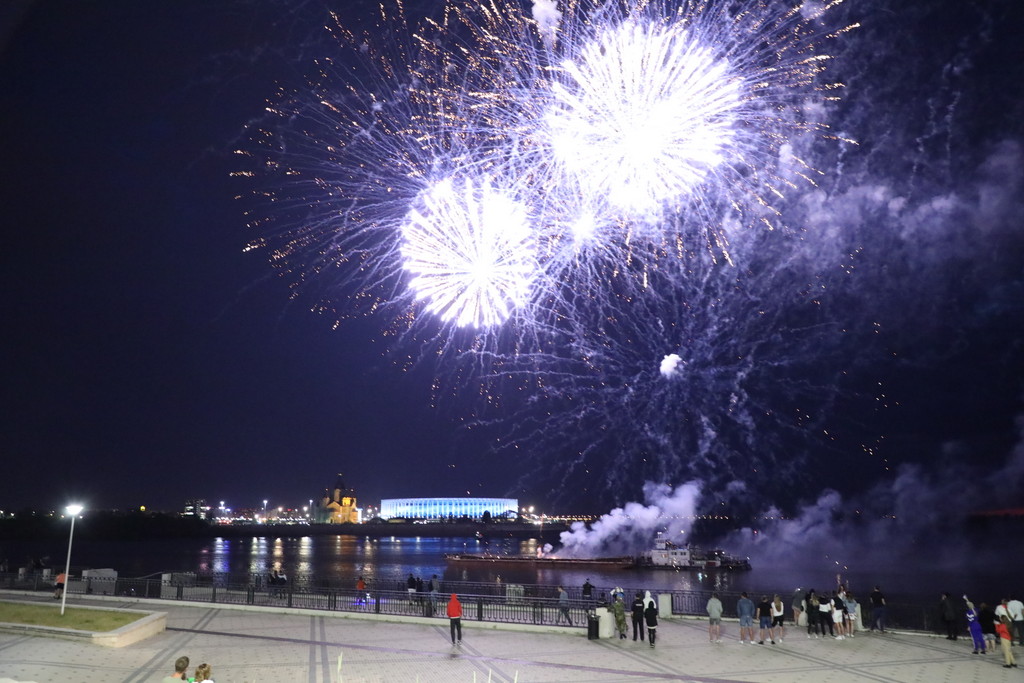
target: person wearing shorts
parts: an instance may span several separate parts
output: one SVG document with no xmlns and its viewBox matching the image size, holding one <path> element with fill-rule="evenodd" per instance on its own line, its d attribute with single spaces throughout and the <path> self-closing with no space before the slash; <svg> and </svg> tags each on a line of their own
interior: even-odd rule
<svg viewBox="0 0 1024 683">
<path fill-rule="evenodd" d="M 832 609 L 831 614 L 836 634 L 834 638 L 841 640 L 845 640 L 844 619 L 844 613 L 845 605 L 838 593 L 832 598 Z"/>
<path fill-rule="evenodd" d="M 779 642 L 783 642 L 785 633 L 784 626 L 785 606 L 779 595 L 775 593 L 771 608 L 772 621 L 771 624 L 771 636 L 774 642 L 777 628 L 778 638 Z"/>
<path fill-rule="evenodd" d="M 772 621 L 771 610 L 771 605 L 768 600 L 768 596 L 762 596 L 761 601 L 757 607 L 757 612 L 759 623 L 759 639 L 758 644 L 763 645 L 766 632 L 771 633 L 771 644 L 775 645 L 774 634 L 771 625 Z"/>
<path fill-rule="evenodd" d="M 709 638 L 711 643 L 721 642 L 721 620 L 723 611 L 723 607 L 716 591 L 708 601 L 706 608 L 709 618 Z"/>
</svg>

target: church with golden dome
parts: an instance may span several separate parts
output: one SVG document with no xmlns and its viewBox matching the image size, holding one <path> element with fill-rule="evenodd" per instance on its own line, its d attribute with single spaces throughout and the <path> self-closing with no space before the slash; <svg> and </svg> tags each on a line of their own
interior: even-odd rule
<svg viewBox="0 0 1024 683">
<path fill-rule="evenodd" d="M 346 487 L 342 476 L 339 472 L 333 490 L 326 490 L 317 511 L 317 522 L 337 524 L 350 523 L 355 524 L 360 522 L 355 491 Z"/>
</svg>

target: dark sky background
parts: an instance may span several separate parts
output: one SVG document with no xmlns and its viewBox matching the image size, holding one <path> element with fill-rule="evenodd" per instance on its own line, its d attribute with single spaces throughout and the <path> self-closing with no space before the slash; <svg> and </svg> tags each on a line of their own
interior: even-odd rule
<svg viewBox="0 0 1024 683">
<path fill-rule="evenodd" d="M 55 508 L 75 499 L 93 507 L 177 509 L 187 497 L 201 497 L 239 507 L 302 504 L 343 474 L 365 502 L 383 497 L 512 493 L 527 505 L 560 498 L 569 510 L 603 511 L 624 500 L 553 494 L 544 476 L 533 487 L 513 484 L 538 465 L 493 452 L 487 436 L 468 436 L 459 428 L 471 407 L 431 407 L 431 366 L 404 371 L 386 355 L 376 319 L 347 320 L 337 329 L 302 296 L 294 300 L 261 253 L 242 253 L 253 232 L 248 228 L 235 148 L 280 82 L 300 86 L 314 59 L 332 51 L 323 28 L 331 2 L 107 2 L 21 2 L 0 11 L 0 123 L 4 132 L 0 202 L 3 208 L 3 384 L 0 509 Z M 864 349 L 843 389 L 863 398 L 881 380 L 898 408 L 881 415 L 851 398 L 837 407 L 863 429 L 814 470 L 819 485 L 862 490 L 907 462 L 940 469 L 965 460 L 994 472 L 1019 444 L 1022 407 L 1024 307 L 1021 199 L 1022 90 L 1021 13 L 1012 3 L 922 2 L 893 4 L 856 2 L 842 10 L 865 24 L 843 48 L 837 67 L 850 85 L 843 122 L 862 146 L 829 163 L 834 203 L 856 214 L 858 189 L 885 185 L 879 178 L 923 178 L 908 195 L 917 213 L 892 226 L 902 239 L 867 239 L 861 278 L 832 303 L 857 308 L 856 320 L 884 320 L 885 341 Z M 882 456 L 865 457 L 859 445 L 886 434 Z M 998 503 L 1023 502 L 1019 480 Z M 547 467 L 556 470 L 563 455 L 548 442 Z M 334 3 L 343 14 L 364 12 L 364 3 Z M 907 237 L 913 226 L 932 226 L 933 232 Z M 850 219 L 849 235 L 864 226 Z"/>
<path fill-rule="evenodd" d="M 16 476 L 4 476 L 0 496 L 4 508 L 51 507 L 79 497 L 94 506 L 177 508 L 187 496 L 224 499 L 238 507 L 260 505 L 263 498 L 299 505 L 333 483 L 339 471 L 365 496 L 485 493 L 472 479 L 456 482 L 442 476 L 453 427 L 427 407 L 422 386 L 407 385 L 405 375 L 384 362 L 359 321 L 337 332 L 301 304 L 288 304 L 288 288 L 271 274 L 263 256 L 241 253 L 253 233 L 247 229 L 239 182 L 228 175 L 239 167 L 232 152 L 245 123 L 261 113 L 278 80 L 297 79 L 306 68 L 303 41 L 319 35 L 327 10 L 322 4 L 268 3 L 107 3 L 97 6 L 58 2 L 26 5 L 4 45 L 2 121 L 7 132 L 3 193 L 6 248 L 4 257 L 5 383 L 3 458 Z"/>
</svg>

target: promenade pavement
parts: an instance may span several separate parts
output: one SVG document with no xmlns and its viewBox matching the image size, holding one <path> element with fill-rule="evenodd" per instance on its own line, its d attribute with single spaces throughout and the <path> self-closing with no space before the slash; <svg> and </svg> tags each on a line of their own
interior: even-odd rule
<svg viewBox="0 0 1024 683">
<path fill-rule="evenodd" d="M 1002 654 L 971 655 L 970 640 L 947 641 L 943 637 L 917 633 L 860 634 L 847 640 L 808 639 L 802 630 L 787 629 L 787 639 L 775 645 L 740 645 L 736 622 L 724 623 L 722 643 L 709 643 L 706 620 L 691 618 L 661 619 L 656 649 L 645 643 L 616 639 L 588 640 L 581 629 L 508 630 L 463 619 L 463 646 L 451 646 L 447 619 L 388 621 L 276 608 L 226 608 L 221 606 L 75 597 L 75 604 L 144 609 L 167 612 L 167 632 L 118 650 L 51 638 L 0 633 L 0 683 L 136 683 L 157 682 L 172 670 L 174 660 L 184 653 L 195 664 L 210 662 L 216 683 L 467 682 L 602 682 L 687 681 L 707 683 L 837 683 L 871 681 L 901 683 L 993 683 L 1024 681 L 1024 669 L 1002 669 Z M 2 591 L 2 598 L 49 602 L 44 595 Z"/>
</svg>

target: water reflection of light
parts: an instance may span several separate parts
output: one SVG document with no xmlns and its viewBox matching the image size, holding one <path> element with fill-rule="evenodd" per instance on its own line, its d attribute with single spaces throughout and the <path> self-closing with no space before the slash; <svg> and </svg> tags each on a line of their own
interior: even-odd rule
<svg viewBox="0 0 1024 683">
<path fill-rule="evenodd" d="M 199 548 L 199 556 L 197 560 L 198 570 L 201 571 L 210 571 L 210 566 L 209 549 L 205 547 Z"/>
<path fill-rule="evenodd" d="M 230 540 L 218 536 L 214 541 L 213 546 L 212 571 L 216 573 L 230 573 Z"/>
<path fill-rule="evenodd" d="M 249 563 L 249 571 L 251 574 L 262 575 L 268 567 L 268 558 L 267 539 L 264 537 L 253 537 L 250 542 Z"/>
<path fill-rule="evenodd" d="M 272 569 L 279 570 L 283 569 L 284 547 L 283 539 L 279 538 L 275 538 L 273 542 L 273 547 L 271 552 L 272 558 Z"/>
<path fill-rule="evenodd" d="M 312 573 L 313 566 L 311 561 L 313 556 L 314 542 L 313 537 L 305 536 L 299 539 L 297 555 L 298 559 L 292 572 L 297 576 L 305 576 Z"/>
</svg>

